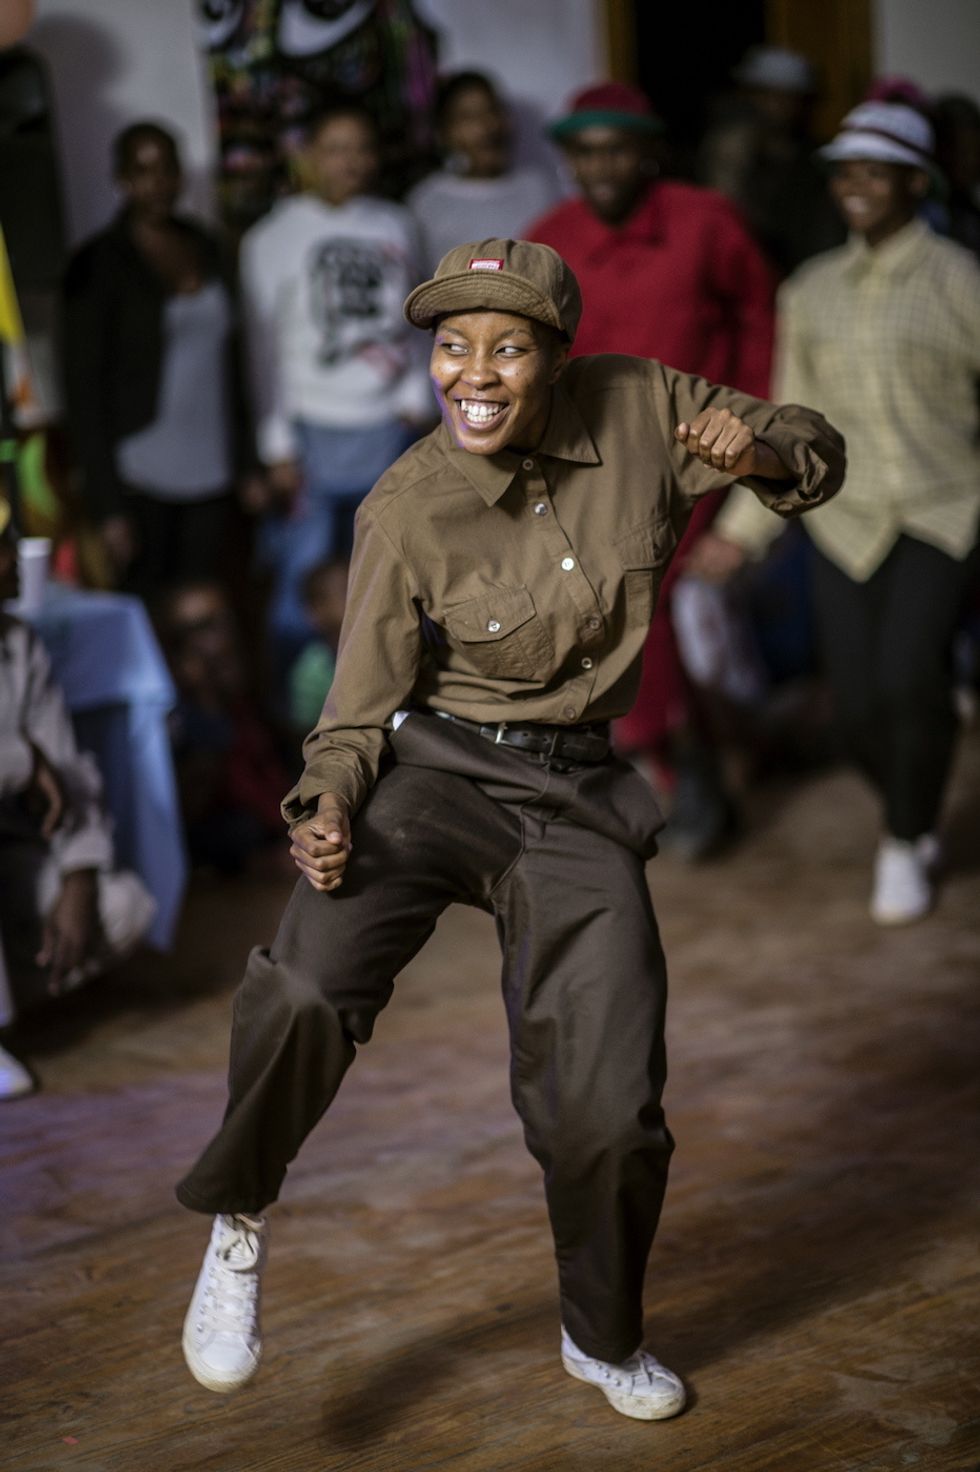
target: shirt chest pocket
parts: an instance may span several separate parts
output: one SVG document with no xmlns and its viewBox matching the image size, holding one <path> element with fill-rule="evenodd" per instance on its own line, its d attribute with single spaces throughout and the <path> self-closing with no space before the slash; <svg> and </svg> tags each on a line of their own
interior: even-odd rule
<svg viewBox="0 0 980 1472">
<path fill-rule="evenodd" d="M 494 589 L 487 594 L 447 607 L 443 617 L 451 641 L 477 671 L 492 678 L 542 680 L 548 676 L 554 657 L 553 643 L 537 613 L 530 592 L 524 587 L 516 589 Z"/>
<path fill-rule="evenodd" d="M 632 528 L 614 541 L 623 571 L 626 605 L 626 626 L 648 625 L 653 617 L 657 594 L 669 561 L 677 543 L 676 532 L 667 517 Z"/>
</svg>

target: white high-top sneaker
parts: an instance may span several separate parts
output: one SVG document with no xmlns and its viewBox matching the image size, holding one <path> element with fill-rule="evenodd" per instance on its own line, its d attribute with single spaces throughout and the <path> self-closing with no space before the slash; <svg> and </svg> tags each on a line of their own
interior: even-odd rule
<svg viewBox="0 0 980 1472">
<path fill-rule="evenodd" d="M 928 855 L 921 852 L 925 845 L 886 836 L 880 840 L 875 864 L 873 894 L 870 907 L 872 918 L 881 925 L 896 925 L 913 922 L 927 914 L 933 904 L 933 886 L 929 871 Z"/>
<path fill-rule="evenodd" d="M 230 1392 L 244 1385 L 257 1371 L 262 1349 L 260 1321 L 261 1276 L 267 1253 L 268 1228 L 263 1220 L 240 1215 L 217 1215 L 183 1329 L 183 1353 L 191 1373 L 200 1384 L 215 1392 Z"/>
<path fill-rule="evenodd" d="M 614 1364 L 589 1357 L 579 1350 L 563 1328 L 561 1349 L 562 1361 L 567 1372 L 575 1378 L 599 1388 L 617 1411 L 631 1418 L 645 1420 L 667 1419 L 680 1413 L 686 1404 L 686 1392 L 680 1378 L 658 1362 L 652 1354 L 640 1349 L 623 1362 Z"/>
</svg>

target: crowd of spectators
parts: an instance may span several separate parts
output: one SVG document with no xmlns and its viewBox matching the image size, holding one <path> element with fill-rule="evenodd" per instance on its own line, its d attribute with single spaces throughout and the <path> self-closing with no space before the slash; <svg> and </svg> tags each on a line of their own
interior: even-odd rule
<svg viewBox="0 0 980 1472">
<path fill-rule="evenodd" d="M 553 245 L 581 280 L 586 311 L 572 352 L 645 355 L 764 398 L 793 399 L 824 411 L 848 438 L 852 472 L 840 502 L 809 525 L 764 557 L 779 522 L 760 523 L 739 491 L 702 500 L 683 537 L 650 628 L 640 697 L 615 739 L 667 799 L 666 845 L 689 861 L 723 852 L 740 826 L 728 745 L 758 739 L 771 686 L 821 667 L 829 676 L 844 749 L 881 793 L 884 818 L 871 913 L 882 922 L 915 918 L 931 907 L 942 797 L 954 739 L 949 650 L 966 636 L 977 568 L 976 384 L 980 361 L 980 110 L 966 97 L 929 98 L 907 83 L 880 83 L 822 150 L 810 130 L 817 80 L 805 57 L 764 46 L 742 58 L 701 142 L 695 179 L 671 177 L 660 118 L 639 88 L 607 82 L 581 90 L 548 129 L 562 167 L 525 166 L 514 159 L 509 103 L 493 79 L 469 70 L 441 80 L 434 119 L 442 162 L 400 202 L 375 192 L 383 161 L 374 121 L 357 100 L 334 101 L 309 121 L 292 191 L 246 232 L 234 260 L 216 231 L 182 213 L 179 141 L 157 122 L 135 121 L 117 137 L 111 162 L 121 204 L 116 217 L 76 251 L 64 276 L 61 357 L 75 501 L 98 540 L 102 585 L 137 595 L 149 608 L 178 693 L 171 737 L 191 861 L 223 873 L 286 871 L 278 806 L 329 688 L 338 647 L 357 504 L 387 467 L 435 422 L 423 340 L 402 318 L 402 300 L 454 244 L 518 236 Z M 65 868 L 59 831 L 84 846 L 85 819 L 69 820 L 68 789 L 97 812 L 98 778 L 73 746 L 36 638 L 7 616 L 0 630 L 0 682 L 22 657 L 5 646 L 20 639 L 46 693 L 51 736 L 27 710 L 13 727 L 3 781 L 0 873 L 31 838 L 57 859 L 65 882 L 35 885 L 38 926 L 23 982 L 8 956 L 6 1022 L 40 990 L 62 987 L 133 942 L 113 932 L 108 893 L 112 870 L 111 844 L 92 839 L 79 864 Z M 30 1077 L 0 1048 L 0 1094 L 24 1092 Z M 10 562 L 10 529 L 4 524 L 0 571 Z"/>
</svg>

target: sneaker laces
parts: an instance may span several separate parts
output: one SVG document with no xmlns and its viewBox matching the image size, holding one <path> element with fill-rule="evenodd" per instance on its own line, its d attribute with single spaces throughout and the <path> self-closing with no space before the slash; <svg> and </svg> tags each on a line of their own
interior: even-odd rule
<svg viewBox="0 0 980 1472">
<path fill-rule="evenodd" d="M 261 1251 L 260 1239 L 257 1232 L 236 1221 L 234 1228 L 224 1236 L 213 1252 L 202 1302 L 202 1319 L 206 1319 L 208 1329 L 217 1335 L 241 1336 L 244 1327 L 252 1328 L 259 1283 L 257 1270 Z"/>
<path fill-rule="evenodd" d="M 645 1385 L 653 1387 L 658 1372 L 662 1372 L 662 1368 L 657 1360 L 645 1350 L 638 1350 L 624 1361 L 615 1365 L 601 1361 L 597 1361 L 602 1378 L 619 1388 L 634 1390 L 639 1386 Z"/>
</svg>

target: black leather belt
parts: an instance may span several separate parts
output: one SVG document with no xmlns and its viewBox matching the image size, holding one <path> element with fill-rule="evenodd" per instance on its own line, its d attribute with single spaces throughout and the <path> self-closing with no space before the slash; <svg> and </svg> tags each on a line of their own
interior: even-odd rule
<svg viewBox="0 0 980 1472">
<path fill-rule="evenodd" d="M 604 761 L 610 750 L 609 727 L 606 723 L 587 726 L 562 726 L 539 723 L 511 723 L 483 724 L 443 712 L 435 712 L 441 718 L 450 720 L 476 732 L 490 742 L 515 748 L 523 752 L 561 760 L 590 764 Z"/>
</svg>

